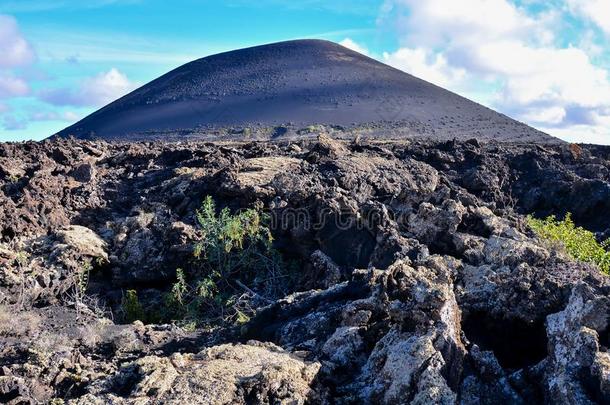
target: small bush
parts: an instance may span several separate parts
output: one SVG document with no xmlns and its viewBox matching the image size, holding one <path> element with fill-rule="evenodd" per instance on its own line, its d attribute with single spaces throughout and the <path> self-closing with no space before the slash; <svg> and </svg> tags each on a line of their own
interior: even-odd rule
<svg viewBox="0 0 610 405">
<path fill-rule="evenodd" d="M 127 290 L 125 296 L 123 297 L 122 308 L 124 320 L 128 322 L 132 322 L 138 320 L 145 320 L 145 313 L 143 308 L 139 301 L 136 290 Z"/>
<path fill-rule="evenodd" d="M 537 219 L 530 216 L 527 217 L 527 223 L 540 238 L 548 242 L 565 250 L 568 255 L 576 260 L 596 264 L 603 273 L 610 273 L 610 252 L 606 251 L 610 244 L 610 239 L 602 243 L 598 243 L 593 233 L 581 227 L 576 227 L 568 212 L 563 220 L 557 220 L 554 216 L 550 216 L 545 219 Z"/>
<path fill-rule="evenodd" d="M 201 242 L 196 245 L 194 251 L 194 263 L 188 274 L 181 269 L 177 269 L 176 280 L 166 298 L 166 309 L 171 319 L 200 323 L 230 322 L 237 323 L 247 322 L 257 306 L 266 303 L 286 293 L 286 289 L 291 280 L 283 264 L 280 254 L 272 246 L 273 239 L 270 231 L 266 224 L 267 218 L 258 207 L 245 210 L 232 214 L 228 208 L 224 208 L 217 215 L 215 203 L 211 197 L 207 197 L 196 214 L 197 221 L 201 234 Z"/>
</svg>

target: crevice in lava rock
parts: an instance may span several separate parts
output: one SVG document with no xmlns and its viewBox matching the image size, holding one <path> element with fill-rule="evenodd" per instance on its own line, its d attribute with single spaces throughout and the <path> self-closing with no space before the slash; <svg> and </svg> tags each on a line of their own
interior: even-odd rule
<svg viewBox="0 0 610 405">
<path fill-rule="evenodd" d="M 7 403 L 19 397 L 20 394 L 18 388 L 16 388 L 3 393 L 5 392 L 0 393 L 0 403 Z"/>
<path fill-rule="evenodd" d="M 458 226 L 457 231 L 460 232 L 480 236 L 487 238 L 491 236 L 492 232 L 485 224 L 481 217 L 474 215 L 470 213 L 466 213 Z"/>
<path fill-rule="evenodd" d="M 520 369 L 537 364 L 547 356 L 547 339 L 545 326 L 543 321 L 530 323 L 517 319 L 502 319 L 494 317 L 484 312 L 474 312 L 463 318 L 462 328 L 468 340 L 476 344 L 483 350 L 488 350 L 492 351 L 500 364 L 505 369 Z"/>
<path fill-rule="evenodd" d="M 360 224 L 353 216 L 332 214 L 325 218 L 320 230 L 316 236 L 321 250 L 330 257 L 338 265 L 359 268 L 366 268 L 369 262 L 375 247 L 376 242 L 374 234 L 367 225 Z"/>
<path fill-rule="evenodd" d="M 2 229 L 1 234 L 0 232 L 2 242 L 3 241 L 10 241 L 14 239 L 16 235 L 15 231 L 12 228 L 8 227 L 9 228 Z"/>
<path fill-rule="evenodd" d="M 112 384 L 113 392 L 115 392 L 117 396 L 127 398 L 135 388 L 142 378 L 137 371 L 135 366 L 128 366 L 124 371 L 124 373 L 118 375 L 113 379 Z"/>
<path fill-rule="evenodd" d="M 610 403 L 610 397 L 603 392 L 600 388 L 600 382 L 599 378 L 593 375 L 590 369 L 583 369 L 581 372 L 579 377 L 582 382 L 586 392 L 591 400 L 595 403 L 604 404 Z"/>
</svg>

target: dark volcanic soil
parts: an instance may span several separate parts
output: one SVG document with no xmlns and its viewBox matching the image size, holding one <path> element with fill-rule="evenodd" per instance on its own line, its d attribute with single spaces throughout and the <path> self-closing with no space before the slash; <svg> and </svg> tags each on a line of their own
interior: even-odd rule
<svg viewBox="0 0 610 405">
<path fill-rule="evenodd" d="M 534 142 L 558 142 L 554 138 L 455 94 L 331 42 L 316 40 L 299 40 L 272 44 L 224 53 L 200 59 L 177 68 L 60 132 L 62 136 L 73 135 L 80 138 L 160 139 L 195 137 L 205 138 L 264 139 L 275 137 L 301 137 L 309 133 L 304 128 L 317 124 L 346 127 L 361 135 L 391 138 L 424 137 L 435 139 L 468 139 L 474 137 L 483 140 Z M 210 128 L 218 128 L 218 133 L 211 135 Z"/>
<path fill-rule="evenodd" d="M 609 403 L 610 399 L 609 282 L 595 267 L 572 261 L 535 238 L 524 222 L 523 214 L 573 213 L 576 221 L 602 234 L 610 234 L 610 149 L 572 145 L 482 144 L 475 141 L 375 143 L 339 143 L 323 135 L 318 140 L 277 143 L 115 143 L 62 140 L 0 145 L 0 403 L 43 403 L 60 399 L 73 404 L 171 403 L 238 404 L 322 403 L 565 404 Z M 127 290 L 135 289 L 145 310 L 155 309 L 175 279 L 178 266 L 188 272 L 193 260 L 193 246 L 201 237 L 194 214 L 207 194 L 231 210 L 261 204 L 277 222 L 273 228 L 276 247 L 296 264 L 296 282 L 284 297 L 255 306 L 252 318 L 241 325 L 225 324 L 214 329 L 166 324 L 122 323 L 121 301 Z M 341 218 L 349 221 L 324 220 L 318 228 L 283 213 L 306 213 L 305 218 Z M 253 302 L 264 293 L 264 283 L 242 291 Z"/>
</svg>

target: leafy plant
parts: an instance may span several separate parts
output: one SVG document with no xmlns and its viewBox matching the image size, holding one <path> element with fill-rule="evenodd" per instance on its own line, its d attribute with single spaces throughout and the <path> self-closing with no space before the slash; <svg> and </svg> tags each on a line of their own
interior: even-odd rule
<svg viewBox="0 0 610 405">
<path fill-rule="evenodd" d="M 201 233 L 201 241 L 194 248 L 194 264 L 188 274 L 181 269 L 177 269 L 176 280 L 166 298 L 167 309 L 173 319 L 201 323 L 228 322 L 240 323 L 247 322 L 256 307 L 284 294 L 290 279 L 287 273 L 279 252 L 272 247 L 273 238 L 270 229 L 265 225 L 268 219 L 261 211 L 261 207 L 250 208 L 232 214 L 228 208 L 224 208 L 217 215 L 216 206 L 212 198 L 207 196 L 196 214 L 197 223 Z"/>
<path fill-rule="evenodd" d="M 581 227 L 576 227 L 569 212 L 563 220 L 557 220 L 554 216 L 550 216 L 544 219 L 537 219 L 531 216 L 527 216 L 527 223 L 540 238 L 560 248 L 564 249 L 569 256 L 576 260 L 596 264 L 603 273 L 610 273 L 610 252 L 607 250 L 610 246 L 610 239 L 600 243 L 596 240 L 595 234 Z"/>
<path fill-rule="evenodd" d="M 139 301 L 136 290 L 127 290 L 123 298 L 122 307 L 123 314 L 125 321 L 130 322 L 137 320 L 145 320 L 145 312 L 142 306 Z"/>
<path fill-rule="evenodd" d="M 83 264 L 83 270 L 77 273 L 76 287 L 79 295 L 84 295 L 87 289 L 89 282 L 90 273 L 92 270 L 92 265 L 87 262 Z"/>
</svg>

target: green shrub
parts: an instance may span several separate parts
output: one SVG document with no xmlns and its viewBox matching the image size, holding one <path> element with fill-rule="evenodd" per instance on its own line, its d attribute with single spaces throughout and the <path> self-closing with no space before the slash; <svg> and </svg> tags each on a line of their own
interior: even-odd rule
<svg viewBox="0 0 610 405">
<path fill-rule="evenodd" d="M 126 322 L 132 322 L 138 320 L 144 321 L 145 317 L 145 313 L 143 308 L 139 301 L 136 290 L 127 290 L 125 295 L 123 298 L 122 306 L 123 316 Z"/>
<path fill-rule="evenodd" d="M 246 323 L 257 306 L 284 295 L 291 279 L 287 273 L 279 252 L 272 247 L 273 238 L 266 224 L 268 220 L 259 207 L 245 210 L 232 214 L 228 208 L 224 208 L 217 215 L 215 203 L 208 195 L 196 215 L 197 221 L 201 234 L 201 241 L 194 248 L 194 263 L 188 274 L 178 268 L 175 282 L 166 298 L 166 308 L 169 317 L 173 320 L 210 324 L 220 322 Z"/>
<path fill-rule="evenodd" d="M 540 238 L 560 248 L 564 249 L 569 256 L 576 260 L 595 264 L 605 273 L 610 273 L 610 252 L 606 251 L 610 244 L 610 239 L 602 243 L 598 243 L 593 233 L 581 227 L 576 227 L 571 218 L 571 214 L 568 212 L 563 220 L 557 220 L 554 216 L 550 216 L 545 219 L 537 219 L 530 216 L 527 217 L 527 223 Z"/>
</svg>

